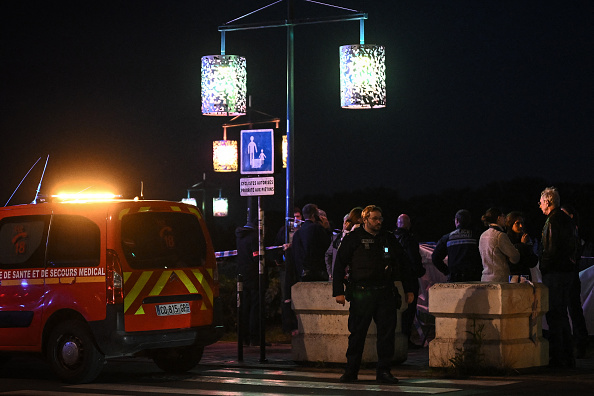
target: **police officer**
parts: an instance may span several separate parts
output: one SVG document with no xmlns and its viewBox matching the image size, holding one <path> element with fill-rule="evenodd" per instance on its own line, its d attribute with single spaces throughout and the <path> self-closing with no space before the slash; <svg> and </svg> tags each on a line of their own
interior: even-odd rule
<svg viewBox="0 0 594 396">
<path fill-rule="evenodd" d="M 377 382 L 395 384 L 399 381 L 389 371 L 395 348 L 395 333 L 397 318 L 397 311 L 401 304 L 399 292 L 394 285 L 394 280 L 402 280 L 407 302 L 412 302 L 414 285 L 410 281 L 411 277 L 402 273 L 408 269 L 406 254 L 392 233 L 381 230 L 383 220 L 381 208 L 371 205 L 365 208 L 362 213 L 363 226 L 355 229 L 345 236 L 337 253 L 333 277 L 333 295 L 338 303 L 344 305 L 346 300 L 350 301 L 348 325 L 350 333 L 346 355 L 347 365 L 344 373 L 340 378 L 340 382 L 351 382 L 356 381 L 361 362 L 367 332 L 372 319 L 375 321 L 377 329 L 377 351 L 378 359 L 376 376 Z"/>
</svg>

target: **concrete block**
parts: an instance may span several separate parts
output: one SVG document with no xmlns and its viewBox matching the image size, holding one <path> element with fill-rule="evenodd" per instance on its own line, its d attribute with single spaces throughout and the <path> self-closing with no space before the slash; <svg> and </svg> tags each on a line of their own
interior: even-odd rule
<svg viewBox="0 0 594 396">
<path fill-rule="evenodd" d="M 548 289 L 542 283 L 527 284 L 489 283 L 470 282 L 466 283 L 439 283 L 430 288 L 429 312 L 435 317 L 435 339 L 429 343 L 429 362 L 431 367 L 449 367 L 453 365 L 452 360 L 464 353 L 478 354 L 480 362 L 487 367 L 502 368 L 523 368 L 548 365 L 548 341 L 542 337 L 542 318 L 548 308 Z"/>
<path fill-rule="evenodd" d="M 294 285 L 291 290 L 292 300 L 292 305 L 297 317 L 299 334 L 292 338 L 292 357 L 294 361 L 313 362 L 346 363 L 346 354 L 349 333 L 348 326 L 349 302 L 344 306 L 337 304 L 332 294 L 332 284 L 328 282 L 301 282 Z M 405 362 L 407 356 L 408 340 L 401 332 L 400 322 L 401 312 L 408 306 L 404 302 L 398 313 L 398 323 L 395 338 L 395 354 L 393 359 L 395 363 Z M 376 327 L 373 321 L 369 328 L 362 360 L 364 363 L 377 362 L 376 338 Z M 397 285 L 402 296 L 405 296 L 401 285 L 398 281 Z"/>
</svg>

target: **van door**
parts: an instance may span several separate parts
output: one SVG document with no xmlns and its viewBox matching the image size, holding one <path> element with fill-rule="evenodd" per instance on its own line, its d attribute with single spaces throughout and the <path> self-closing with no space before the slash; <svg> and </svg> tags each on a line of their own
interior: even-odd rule
<svg viewBox="0 0 594 396">
<path fill-rule="evenodd" d="M 44 259 L 50 215 L 32 215 L 7 217 L 0 221 L 0 343 L 4 346 L 37 346 L 41 345 L 40 331 L 45 300 L 44 295 Z"/>
<path fill-rule="evenodd" d="M 52 218 L 50 228 L 47 251 L 47 263 L 46 282 L 48 297 L 52 302 L 48 310 L 49 315 L 60 309 L 71 309 L 80 313 L 88 321 L 105 319 L 105 273 L 104 268 L 100 266 L 101 248 L 101 235 L 99 226 L 87 217 L 78 215 L 55 214 Z"/>
<path fill-rule="evenodd" d="M 207 263 L 206 254 L 207 244 L 198 218 L 193 213 L 178 211 L 140 211 L 123 216 L 121 224 L 121 241 L 125 259 L 124 272 L 124 314 L 126 331 L 142 331 L 180 329 L 210 325 L 213 317 L 213 301 L 215 290 L 213 276 L 214 263 Z"/>
</svg>

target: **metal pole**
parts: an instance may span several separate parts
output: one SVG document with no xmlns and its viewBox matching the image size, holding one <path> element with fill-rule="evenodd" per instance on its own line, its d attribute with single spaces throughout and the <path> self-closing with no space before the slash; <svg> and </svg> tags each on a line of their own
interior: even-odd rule
<svg viewBox="0 0 594 396">
<path fill-rule="evenodd" d="M 365 41 L 364 30 L 364 19 L 361 19 L 360 22 L 360 44 L 363 45 L 364 45 Z"/>
<path fill-rule="evenodd" d="M 292 23 L 294 11 L 294 0 L 288 0 L 287 37 L 287 116 L 287 155 L 286 178 L 286 201 L 285 224 L 285 243 L 289 243 L 290 218 L 293 217 L 294 203 L 294 145 L 294 60 L 294 27 Z"/>
<path fill-rule="evenodd" d="M 264 256 L 264 215 L 261 206 L 261 196 L 258 196 L 258 230 L 259 252 L 258 258 L 259 260 L 259 292 L 260 336 L 260 362 L 266 362 L 265 347 L 265 301 L 264 297 L 265 293 L 265 282 L 264 273 L 265 269 Z"/>
<path fill-rule="evenodd" d="M 238 274 L 237 281 L 237 322 L 238 352 L 238 361 L 243 361 L 243 352 L 244 326 L 242 318 L 243 306 L 243 278 L 242 274 Z"/>
</svg>

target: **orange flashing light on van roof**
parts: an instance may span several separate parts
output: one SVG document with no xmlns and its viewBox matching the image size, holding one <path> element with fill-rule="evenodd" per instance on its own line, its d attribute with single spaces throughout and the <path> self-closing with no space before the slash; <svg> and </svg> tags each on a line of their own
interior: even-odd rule
<svg viewBox="0 0 594 396">
<path fill-rule="evenodd" d="M 99 193 L 68 193 L 62 192 L 51 197 L 58 200 L 67 201 L 95 201 L 112 200 L 117 198 L 121 198 L 121 195 L 116 195 L 112 193 L 107 192 Z"/>
</svg>

